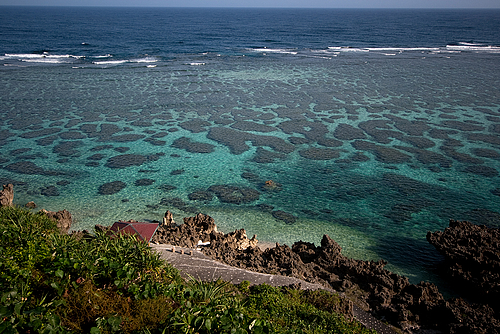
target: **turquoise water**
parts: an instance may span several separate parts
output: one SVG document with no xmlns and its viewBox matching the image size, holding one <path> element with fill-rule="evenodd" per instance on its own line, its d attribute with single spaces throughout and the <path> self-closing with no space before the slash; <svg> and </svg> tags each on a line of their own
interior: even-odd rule
<svg viewBox="0 0 500 334">
<path fill-rule="evenodd" d="M 213 217 L 224 233 L 244 227 L 250 237 L 255 234 L 262 243 L 290 244 L 299 240 L 319 243 L 323 234 L 328 234 L 342 246 L 345 255 L 367 260 L 384 258 L 389 261 L 388 269 L 409 277 L 414 283 L 424 279 L 439 282 L 433 271 L 441 257 L 425 240 L 426 232 L 445 229 L 449 219 L 465 219 L 498 227 L 500 214 L 500 114 L 499 47 L 465 42 L 456 45 L 409 47 L 327 47 L 319 48 L 243 47 L 227 52 L 190 52 L 168 57 L 151 53 L 120 58 L 106 54 L 106 48 L 99 47 L 102 57 L 65 55 L 51 51 L 25 54 L 25 49 L 0 56 L 1 154 L 1 182 L 15 182 L 15 203 L 21 206 L 32 200 L 42 209 L 71 211 L 74 219 L 72 230 L 92 229 L 95 224 L 111 225 L 116 220 L 161 220 L 166 210 L 172 211 L 177 222 L 200 211 Z M 206 189 L 215 185 L 230 185 L 258 191 L 258 196 L 240 204 L 226 203 Z M 103 185 L 121 180 L 123 188 L 112 194 L 100 194 Z M 275 219 L 276 210 L 293 216 L 294 221 Z M 208 198 L 194 201 L 188 196 L 198 190 Z M 278 185 L 270 188 L 265 185 L 270 179 Z"/>
</svg>

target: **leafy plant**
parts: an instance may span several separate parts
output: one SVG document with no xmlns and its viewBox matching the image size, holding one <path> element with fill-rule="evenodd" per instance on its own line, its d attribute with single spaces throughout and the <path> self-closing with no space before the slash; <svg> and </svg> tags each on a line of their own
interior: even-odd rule
<svg viewBox="0 0 500 334">
<path fill-rule="evenodd" d="M 158 254 L 152 251 L 147 244 L 133 237 L 123 236 L 112 238 L 102 232 L 82 239 L 60 233 L 55 223 L 43 214 L 33 214 L 21 208 L 5 207 L 0 210 L 0 333 L 92 333 L 96 334 L 121 333 L 351 333 L 369 333 L 360 324 L 348 320 L 331 310 L 340 311 L 345 307 L 337 296 L 326 292 L 306 292 L 295 290 L 275 288 L 266 285 L 250 286 L 250 282 L 243 282 L 237 286 L 223 281 L 205 282 L 193 279 L 184 282 L 177 270 L 160 259 Z"/>
</svg>

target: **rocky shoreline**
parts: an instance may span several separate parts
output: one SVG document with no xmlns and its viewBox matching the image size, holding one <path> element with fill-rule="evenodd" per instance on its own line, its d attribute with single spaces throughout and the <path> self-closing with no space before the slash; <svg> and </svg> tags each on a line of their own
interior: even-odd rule
<svg viewBox="0 0 500 334">
<path fill-rule="evenodd" d="M 341 292 L 364 310 L 407 333 L 430 331 L 445 333 L 500 333 L 498 299 L 499 249 L 499 230 L 485 227 L 476 228 L 472 223 L 451 221 L 443 236 L 442 232 L 429 233 L 428 238 L 448 259 L 445 264 L 451 273 L 458 273 L 457 266 L 464 268 L 463 263 L 469 263 L 471 258 L 477 260 L 469 271 L 462 271 L 464 277 L 469 277 L 472 270 L 480 275 L 475 279 L 465 280 L 465 284 L 477 284 L 478 277 L 484 277 L 483 284 L 478 287 L 483 293 L 472 300 L 466 293 L 462 298 L 445 299 L 434 284 L 426 282 L 411 284 L 407 278 L 384 269 L 385 261 L 364 261 L 347 258 L 341 254 L 341 247 L 327 235 L 324 235 L 320 246 L 300 241 L 290 246 L 278 244 L 274 247 L 263 250 L 258 247 L 256 237 L 248 238 L 244 229 L 225 234 L 218 231 L 213 219 L 207 215 L 199 214 L 194 217 L 184 218 L 184 223 L 178 225 L 173 221 L 171 213 L 167 212 L 166 217 L 153 238 L 153 242 L 193 248 L 204 242 L 207 245 L 201 248 L 205 254 L 218 261 L 237 267 L 264 273 L 292 276 Z M 448 246 L 457 244 L 453 238 L 463 237 L 457 242 L 461 245 L 468 240 L 474 240 L 456 250 L 462 255 L 467 248 L 469 256 L 462 262 L 456 262 L 453 256 L 455 249 Z M 488 276 L 476 269 L 485 265 Z M 488 243 L 484 244 L 480 241 L 488 239 Z M 460 232 L 463 228 L 467 228 L 466 232 Z M 479 230 L 479 236 L 474 235 Z"/>
<path fill-rule="evenodd" d="M 290 276 L 321 285 L 330 290 L 334 289 L 353 301 L 357 306 L 406 333 L 500 333 L 500 229 L 475 225 L 469 222 L 450 220 L 450 226 L 443 231 L 428 232 L 427 239 L 445 258 L 442 272 L 461 294 L 461 298 L 445 299 L 434 284 L 426 282 L 413 284 L 405 277 L 393 273 L 385 269 L 386 261 L 364 261 L 347 258 L 341 254 L 341 247 L 327 235 L 323 235 L 320 246 L 307 242 L 299 241 L 290 246 L 280 244 L 262 251 L 255 236 L 249 239 L 244 229 L 225 234 L 218 231 L 213 218 L 200 213 L 193 217 L 184 218 L 182 224 L 176 224 L 171 213 L 167 211 L 151 242 L 183 247 L 196 248 L 203 244 L 202 251 L 213 259 L 236 267 L 263 273 Z M 41 210 L 57 222 L 61 232 L 67 233 L 71 225 L 71 214 L 67 211 L 52 212 Z M 10 206 L 14 195 L 13 186 L 8 184 L 0 192 L 0 206 Z M 35 208 L 35 204 L 30 202 L 28 207 Z M 96 230 L 107 228 L 96 226 Z"/>
</svg>

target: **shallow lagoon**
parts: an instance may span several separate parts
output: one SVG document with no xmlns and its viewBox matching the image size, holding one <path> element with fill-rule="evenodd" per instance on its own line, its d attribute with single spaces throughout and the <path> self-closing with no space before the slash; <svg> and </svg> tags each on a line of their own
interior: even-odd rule
<svg viewBox="0 0 500 334">
<path fill-rule="evenodd" d="M 425 280 L 437 281 L 432 270 L 441 258 L 425 239 L 426 232 L 444 229 L 450 219 L 465 219 L 498 227 L 500 214 L 500 138 L 499 73 L 497 53 L 456 52 L 452 50 L 409 50 L 396 53 L 378 51 L 356 52 L 333 49 L 292 52 L 255 49 L 246 51 L 246 55 L 226 56 L 210 53 L 144 62 L 116 63 L 26 64 L 5 58 L 1 81 L 2 125 L 0 136 L 2 149 L 0 177 L 15 184 L 15 203 L 21 205 L 33 200 L 40 208 L 70 211 L 75 219 L 73 229 L 91 229 L 94 224 L 110 225 L 118 219 L 160 220 L 166 210 L 173 211 L 175 220 L 201 212 L 211 215 L 223 232 L 243 228 L 265 243 L 291 243 L 301 240 L 318 243 L 325 232 L 338 241 L 346 255 L 361 259 L 385 259 L 389 261 L 388 269 L 406 275 L 414 282 Z M 258 191 L 258 198 L 236 204 L 223 202 L 215 193 L 206 190 L 213 185 L 230 185 Z M 276 219 L 272 214 L 279 210 L 293 216 L 294 221 Z M 99 190 L 104 184 L 121 181 L 121 187 Z M 197 200 L 188 199 L 195 190 L 207 196 Z M 276 187 L 265 187 L 268 180 L 276 182 Z M 237 189 L 234 196 L 245 196 Z"/>
</svg>

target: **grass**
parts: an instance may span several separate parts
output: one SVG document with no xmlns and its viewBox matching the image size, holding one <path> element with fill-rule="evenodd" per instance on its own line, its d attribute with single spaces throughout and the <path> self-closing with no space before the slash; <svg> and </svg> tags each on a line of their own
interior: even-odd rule
<svg viewBox="0 0 500 334">
<path fill-rule="evenodd" d="M 222 281 L 203 282 L 192 279 L 188 281 L 183 280 L 176 269 L 163 261 L 144 243 L 132 237 L 110 238 L 100 232 L 90 238 L 77 238 L 73 236 L 60 234 L 54 222 L 41 213 L 34 214 L 18 207 L 1 207 L 0 215 L 0 333 L 191 333 L 371 333 L 358 323 L 350 321 L 336 311 L 342 310 L 342 300 L 335 295 L 325 292 L 309 292 L 271 287 L 266 285 L 252 286 L 247 281 L 237 286 Z"/>
</svg>

